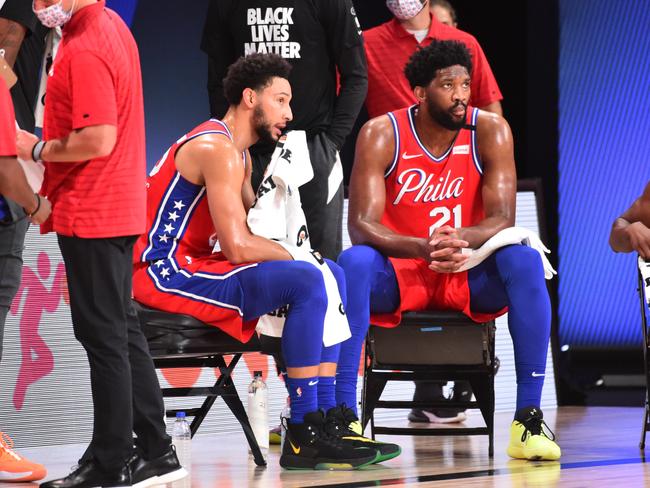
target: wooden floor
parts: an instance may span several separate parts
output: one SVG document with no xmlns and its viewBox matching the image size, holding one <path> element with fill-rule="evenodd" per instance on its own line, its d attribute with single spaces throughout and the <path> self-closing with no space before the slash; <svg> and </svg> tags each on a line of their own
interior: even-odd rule
<svg viewBox="0 0 650 488">
<path fill-rule="evenodd" d="M 565 407 L 544 412 L 547 422 L 558 438 L 564 454 L 559 462 L 529 462 L 509 459 L 505 453 L 511 414 L 496 414 L 495 455 L 491 461 L 487 454 L 487 437 L 435 437 L 385 436 L 381 438 L 400 443 L 403 449 L 402 455 L 391 461 L 353 472 L 287 472 L 278 467 L 279 447 L 272 446 L 266 468 L 257 468 L 249 457 L 243 434 L 196 437 L 193 441 L 193 462 L 190 487 L 196 488 L 285 487 L 314 487 L 333 486 L 364 487 L 378 486 L 455 487 L 576 487 L 632 488 L 650 486 L 650 469 L 638 447 L 643 412 L 641 408 L 595 407 Z M 85 446 L 75 445 L 23 450 L 23 454 L 45 464 L 49 470 L 48 479 L 66 475 Z M 472 414 L 465 425 L 479 425 L 480 417 Z M 19 486 L 0 483 L 0 487 Z"/>
</svg>

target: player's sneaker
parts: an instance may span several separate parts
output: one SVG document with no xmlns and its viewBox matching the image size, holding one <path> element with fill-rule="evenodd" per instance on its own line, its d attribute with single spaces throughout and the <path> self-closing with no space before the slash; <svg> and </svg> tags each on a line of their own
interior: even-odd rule
<svg viewBox="0 0 650 488">
<path fill-rule="evenodd" d="M 281 426 L 279 425 L 269 430 L 269 444 L 272 445 L 280 445 L 281 443 Z"/>
<path fill-rule="evenodd" d="M 537 407 L 526 407 L 517 411 L 515 418 L 511 425 L 510 432 L 510 442 L 506 452 L 510 457 L 518 459 L 539 460 L 556 460 L 560 458 L 561 454 L 561 449 L 555 441 L 555 436 L 543 420 L 543 412 Z"/>
<path fill-rule="evenodd" d="M 412 409 L 408 415 L 408 421 L 416 423 L 438 423 L 442 424 L 449 423 L 457 423 L 464 422 L 467 418 L 466 412 L 453 408 L 437 408 L 435 409 Z"/>
<path fill-rule="evenodd" d="M 347 443 L 342 442 L 338 437 L 327 432 L 325 428 L 325 416 L 323 411 L 319 410 L 305 415 L 303 424 L 287 424 L 284 444 L 280 459 L 280 465 L 287 469 L 343 470 L 357 469 L 375 462 L 380 455 L 377 450 L 365 447 L 354 447 Z"/>
<path fill-rule="evenodd" d="M 438 408 L 422 409 L 417 408 L 410 410 L 408 417 L 408 421 L 416 423 L 440 423 L 440 424 L 464 422 L 467 418 L 465 410 L 461 408 L 443 407 L 436 407 Z M 439 402 L 442 401 L 470 401 L 472 393 L 469 382 L 465 381 L 456 381 L 453 388 L 453 393 L 450 398 L 445 397 L 442 390 L 442 383 L 434 383 L 426 385 L 426 389 L 422 388 L 414 394 L 414 400 L 427 400 Z"/>
<path fill-rule="evenodd" d="M 401 452 L 400 445 L 378 441 L 365 437 L 359 433 L 362 428 L 360 423 L 353 410 L 343 405 L 329 409 L 327 413 L 325 429 L 332 434 L 336 435 L 344 442 L 354 447 L 368 447 L 379 451 L 379 456 L 375 463 L 379 463 L 397 457 Z"/>
<path fill-rule="evenodd" d="M 13 441 L 5 432 L 0 432 L 0 481 L 11 481 L 15 482 L 40 480 L 46 476 L 47 472 L 44 466 L 30 461 L 21 456 L 13 450 Z"/>
</svg>

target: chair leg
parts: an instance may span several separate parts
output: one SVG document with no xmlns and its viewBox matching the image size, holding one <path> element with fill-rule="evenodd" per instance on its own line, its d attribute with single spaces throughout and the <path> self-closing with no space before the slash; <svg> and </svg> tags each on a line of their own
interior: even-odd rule
<svg viewBox="0 0 650 488">
<path fill-rule="evenodd" d="M 650 384 L 650 339 L 648 331 L 648 326 L 646 316 L 645 285 L 641 271 L 639 267 L 638 274 L 638 290 L 640 301 L 641 322 L 642 328 L 644 351 L 644 371 L 646 378 L 646 388 L 645 403 L 643 423 L 641 438 L 639 445 L 639 449 L 645 449 L 645 441 L 647 432 L 649 428 L 650 406 L 649 402 Z"/>
<path fill-rule="evenodd" d="M 385 387 L 387 380 L 376 376 L 370 372 L 366 375 L 363 395 L 362 412 L 361 418 L 364 431 L 370 419 L 374 417 L 374 410 L 379 399 Z"/>
<path fill-rule="evenodd" d="M 239 358 L 234 358 L 224 372 L 223 368 L 219 381 L 224 380 L 221 387 L 223 391 L 221 396 L 242 427 L 257 466 L 264 466 L 267 464 L 262 454 L 257 441 L 255 437 L 246 412 L 230 375 L 231 372 L 234 367 L 233 361 L 236 362 Z M 225 374 L 226 378 L 223 378 Z"/>
<path fill-rule="evenodd" d="M 487 428 L 488 429 L 489 441 L 488 453 L 490 458 L 493 457 L 494 447 L 493 449 L 494 426 L 494 377 L 491 375 L 484 375 L 486 376 L 473 377 L 469 380 L 471 385 Z"/>
</svg>

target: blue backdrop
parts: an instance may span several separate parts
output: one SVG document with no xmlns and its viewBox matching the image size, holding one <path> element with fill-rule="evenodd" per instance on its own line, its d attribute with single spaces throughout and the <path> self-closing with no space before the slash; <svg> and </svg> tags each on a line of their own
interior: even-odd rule
<svg viewBox="0 0 650 488">
<path fill-rule="evenodd" d="M 611 224 L 641 193 L 650 176 L 650 34 L 650 3 L 646 0 L 561 0 L 560 5 L 560 25 L 559 136 L 559 322 L 560 344 L 591 346 L 622 346 L 637 345 L 642 341 L 636 284 L 635 255 L 614 254 L 607 244 Z"/>
<path fill-rule="evenodd" d="M 107 0 L 107 6 L 117 11 L 131 27 L 139 48 L 143 79 L 147 144 L 147 167 L 151 168 L 171 144 L 188 131 L 209 117 L 209 105 L 207 93 L 207 58 L 200 49 L 201 32 L 209 0 L 194 0 L 186 2 L 151 0 Z"/>
</svg>

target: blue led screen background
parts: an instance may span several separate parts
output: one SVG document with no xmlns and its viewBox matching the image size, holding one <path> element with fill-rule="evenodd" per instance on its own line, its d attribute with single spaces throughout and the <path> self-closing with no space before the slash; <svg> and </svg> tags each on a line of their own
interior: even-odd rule
<svg viewBox="0 0 650 488">
<path fill-rule="evenodd" d="M 636 256 L 613 253 L 607 244 L 611 224 L 641 193 L 650 176 L 650 4 L 647 0 L 561 0 L 560 8 L 559 113 L 559 324 L 560 343 L 575 346 L 628 346 L 641 344 L 641 333 L 638 298 L 636 290 Z"/>
</svg>

